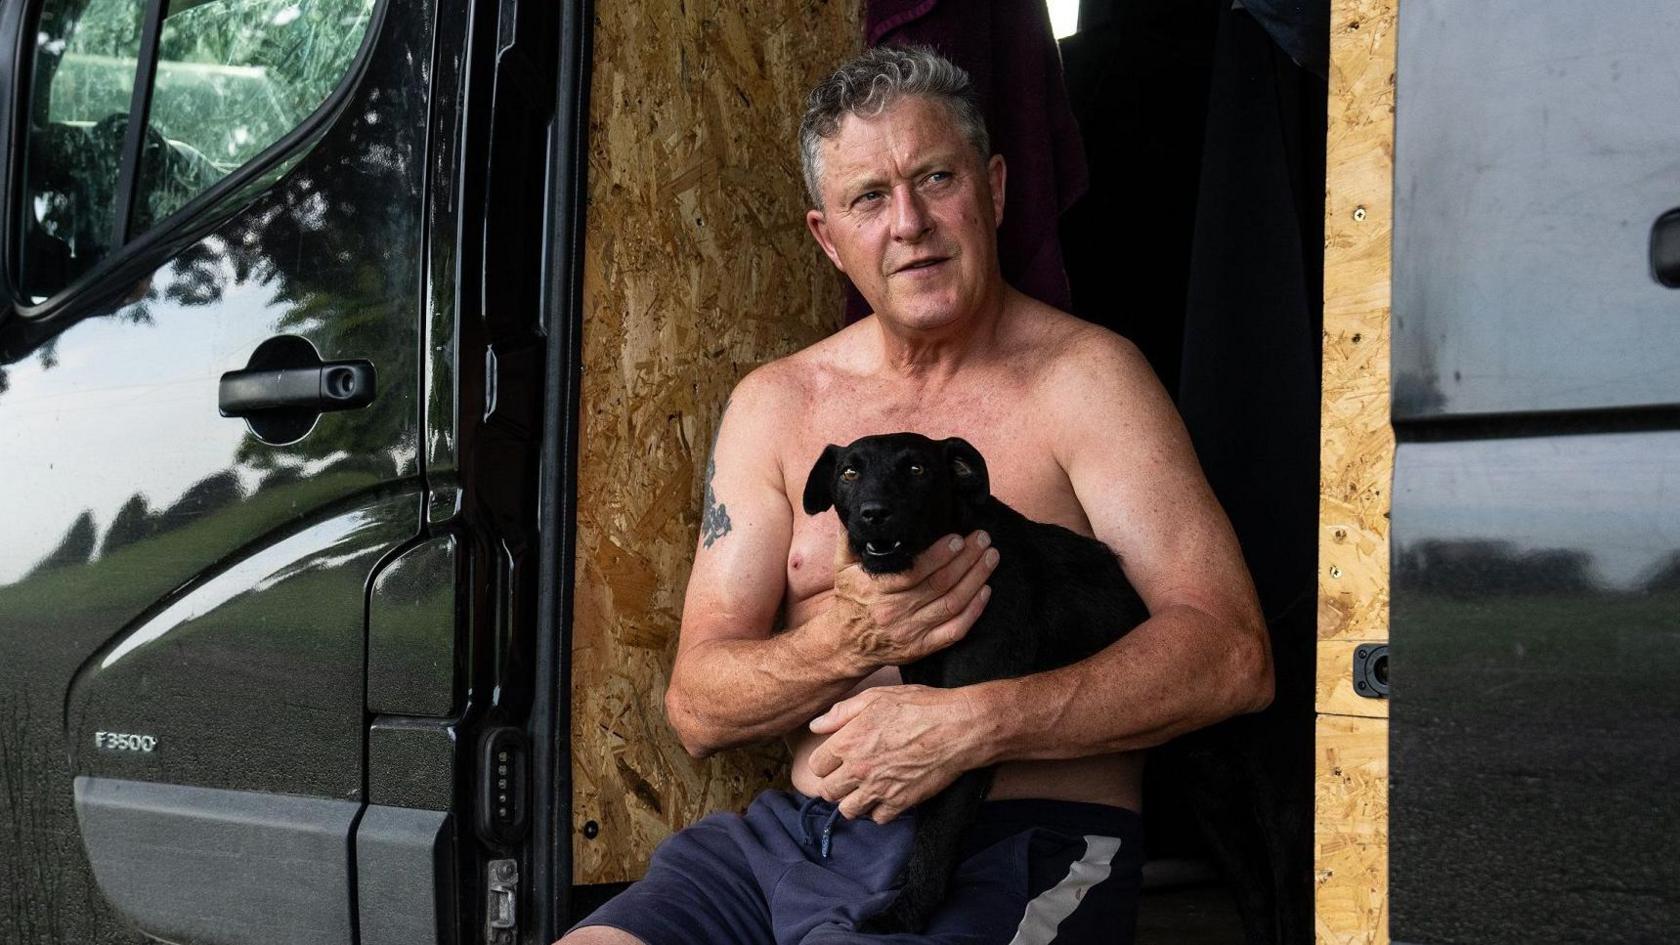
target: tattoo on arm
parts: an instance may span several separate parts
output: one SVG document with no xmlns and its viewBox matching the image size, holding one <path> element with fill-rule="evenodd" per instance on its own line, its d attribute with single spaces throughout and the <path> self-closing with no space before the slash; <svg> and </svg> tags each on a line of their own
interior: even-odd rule
<svg viewBox="0 0 1680 945">
<path fill-rule="evenodd" d="M 715 457 L 719 438 L 721 434 L 722 415 L 727 413 L 729 405 L 727 401 L 720 415 L 718 427 L 712 445 L 712 455 L 707 464 L 703 503 L 703 511 L 700 532 L 704 548 L 710 548 L 715 541 L 728 534 L 732 528 L 726 506 L 717 500 L 713 487 L 713 481 L 715 474 Z"/>
<path fill-rule="evenodd" d="M 704 548 L 710 548 L 715 541 L 728 534 L 731 529 L 731 522 L 725 505 L 717 501 L 713 488 L 713 480 L 715 472 L 715 458 L 708 461 L 703 503 L 704 506 L 700 530 Z"/>
</svg>

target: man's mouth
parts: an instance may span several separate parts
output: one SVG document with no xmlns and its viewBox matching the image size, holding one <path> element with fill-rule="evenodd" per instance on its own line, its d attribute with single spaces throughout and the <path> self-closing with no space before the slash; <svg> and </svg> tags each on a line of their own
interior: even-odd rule
<svg viewBox="0 0 1680 945">
<path fill-rule="evenodd" d="M 937 257 L 912 261 L 912 262 L 896 269 L 894 274 L 924 270 L 937 266 L 942 263 L 948 261 L 949 257 Z"/>
<path fill-rule="evenodd" d="M 876 542 L 870 541 L 864 543 L 864 551 L 866 555 L 877 557 L 884 557 L 895 553 L 902 545 L 902 541 L 884 542 Z"/>
</svg>

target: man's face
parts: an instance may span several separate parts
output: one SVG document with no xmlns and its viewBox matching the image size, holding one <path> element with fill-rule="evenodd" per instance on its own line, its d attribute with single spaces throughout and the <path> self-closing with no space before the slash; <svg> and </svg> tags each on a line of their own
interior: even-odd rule
<svg viewBox="0 0 1680 945">
<path fill-rule="evenodd" d="M 982 161 L 941 102 L 907 95 L 872 119 L 847 114 L 835 136 L 822 142 L 820 170 L 823 208 L 807 213 L 807 224 L 829 258 L 849 277 L 880 317 L 915 330 L 937 329 L 973 314 L 997 283 L 996 231 L 1003 213 L 1004 169 L 1001 156 Z"/>
</svg>

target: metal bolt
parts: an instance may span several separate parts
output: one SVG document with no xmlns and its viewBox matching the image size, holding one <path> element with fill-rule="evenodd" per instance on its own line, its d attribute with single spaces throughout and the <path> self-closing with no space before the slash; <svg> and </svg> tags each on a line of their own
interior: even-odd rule
<svg viewBox="0 0 1680 945">
<path fill-rule="evenodd" d="M 512 877 L 514 873 L 514 865 L 508 861 L 497 865 L 495 873 L 499 879 L 507 879 Z"/>
<path fill-rule="evenodd" d="M 1362 207 L 1356 207 L 1352 214 L 1355 221 L 1363 221 L 1366 216 L 1366 210 Z"/>
<path fill-rule="evenodd" d="M 599 833 L 599 826 L 597 821 L 591 820 L 586 822 L 583 829 L 584 836 L 588 839 L 593 839 L 597 837 Z"/>
<path fill-rule="evenodd" d="M 1332 565 L 1329 570 L 1329 573 L 1332 578 L 1340 578 L 1342 574 L 1341 569 L 1337 566 Z"/>
</svg>

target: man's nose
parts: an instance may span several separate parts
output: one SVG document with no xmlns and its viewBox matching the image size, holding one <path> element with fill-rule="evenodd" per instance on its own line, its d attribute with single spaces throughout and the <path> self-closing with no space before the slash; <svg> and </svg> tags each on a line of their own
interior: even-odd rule
<svg viewBox="0 0 1680 945">
<path fill-rule="evenodd" d="M 871 525 L 883 525 L 892 517 L 891 509 L 885 504 L 877 502 L 869 502 L 863 504 L 858 510 L 858 514 L 865 523 Z"/>
<path fill-rule="evenodd" d="M 932 228 L 931 219 L 926 210 L 921 197 L 913 187 L 903 187 L 894 201 L 893 236 L 896 240 L 912 242 L 922 237 Z"/>
</svg>

